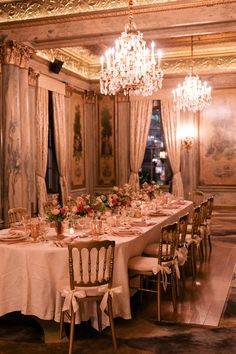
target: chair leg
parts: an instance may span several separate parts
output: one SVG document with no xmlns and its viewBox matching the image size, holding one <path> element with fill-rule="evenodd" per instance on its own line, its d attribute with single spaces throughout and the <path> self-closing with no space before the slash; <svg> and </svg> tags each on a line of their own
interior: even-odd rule
<svg viewBox="0 0 236 354">
<path fill-rule="evenodd" d="M 71 317 L 70 330 L 69 347 L 69 354 L 72 354 L 73 348 L 74 335 L 75 319 L 75 313 L 71 307 Z"/>
<path fill-rule="evenodd" d="M 112 337 L 114 352 L 118 351 L 117 350 L 117 346 L 115 330 L 113 315 L 112 306 L 112 299 L 110 295 L 109 294 L 108 301 L 108 311 L 110 323 L 111 329 Z"/>
<path fill-rule="evenodd" d="M 176 292 L 178 298 L 180 295 L 180 281 L 176 275 L 175 277 L 175 280 Z"/>
<path fill-rule="evenodd" d="M 175 312 L 177 309 L 176 291 L 176 275 L 172 269 L 172 272 L 170 276 L 171 276 L 171 288 L 172 298 L 173 308 Z"/>
<path fill-rule="evenodd" d="M 190 246 L 190 253 L 191 261 L 192 277 L 195 278 L 196 276 L 196 264 L 195 249 L 195 245 L 192 243 Z"/>
<path fill-rule="evenodd" d="M 211 235 L 210 232 L 207 236 L 208 240 L 209 250 L 210 254 L 212 251 L 212 246 L 211 239 Z"/>
<path fill-rule="evenodd" d="M 62 339 L 63 337 L 63 333 L 64 317 L 65 313 L 62 310 L 64 303 L 65 299 L 63 296 L 62 301 L 61 308 L 60 319 L 60 323 L 59 338 Z"/>
<path fill-rule="evenodd" d="M 161 321 L 161 292 L 160 294 L 161 290 L 161 276 L 160 271 L 157 275 L 157 320 L 160 321 Z"/>
<path fill-rule="evenodd" d="M 184 265 L 180 267 L 181 280 L 182 280 L 183 287 L 185 290 L 185 285 L 186 287 L 185 282 L 185 265 Z"/>
<path fill-rule="evenodd" d="M 59 336 L 61 340 L 63 337 L 63 332 L 64 318 L 64 313 L 61 309 L 60 320 L 60 325 Z"/>
<path fill-rule="evenodd" d="M 96 302 L 97 310 L 97 314 L 98 324 L 98 328 L 99 332 L 102 332 L 102 327 L 101 312 L 100 305 L 99 301 Z"/>
<path fill-rule="evenodd" d="M 203 242 L 203 241 L 202 239 L 199 245 L 199 254 L 200 262 L 203 262 L 204 258 Z"/>
</svg>

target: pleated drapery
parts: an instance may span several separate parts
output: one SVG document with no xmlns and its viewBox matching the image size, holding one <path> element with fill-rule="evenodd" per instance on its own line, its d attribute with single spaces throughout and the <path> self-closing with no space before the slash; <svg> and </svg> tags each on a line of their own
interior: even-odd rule
<svg viewBox="0 0 236 354">
<path fill-rule="evenodd" d="M 44 211 L 43 208 L 44 203 L 47 201 L 47 191 L 45 179 L 46 171 L 47 167 L 48 147 L 48 90 L 37 86 L 36 101 L 36 161 L 36 180 L 37 188 L 38 210 L 42 216 Z"/>
<path fill-rule="evenodd" d="M 161 102 L 161 111 L 164 133 L 166 146 L 169 159 L 173 174 L 172 183 L 172 193 L 177 196 L 182 197 L 184 196 L 183 184 L 180 169 L 181 146 L 181 142 L 179 137 L 180 121 L 180 114 L 179 110 L 175 110 L 173 105 L 173 101 L 170 99 L 163 99 Z"/>
<path fill-rule="evenodd" d="M 68 188 L 66 176 L 66 165 L 67 157 L 66 153 L 67 149 L 66 148 L 67 145 L 66 140 L 66 128 L 65 105 L 65 95 L 55 92 L 52 93 L 53 101 L 53 106 L 54 126 L 55 142 L 55 146 L 57 162 L 60 178 L 61 196 L 62 200 L 62 204 L 65 204 L 68 198 Z"/>
<path fill-rule="evenodd" d="M 130 105 L 130 161 L 131 173 L 129 179 L 129 183 L 135 190 L 139 190 L 139 177 L 138 173 L 143 161 L 144 157 L 147 139 L 149 129 L 151 120 L 152 108 L 152 99 L 148 98 L 136 97 L 135 99 L 131 100 Z"/>
</svg>

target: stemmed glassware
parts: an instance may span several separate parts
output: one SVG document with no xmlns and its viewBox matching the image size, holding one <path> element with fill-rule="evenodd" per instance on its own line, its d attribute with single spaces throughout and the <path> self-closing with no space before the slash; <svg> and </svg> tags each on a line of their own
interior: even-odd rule
<svg viewBox="0 0 236 354">
<path fill-rule="evenodd" d="M 30 234 L 31 226 L 31 216 L 27 214 L 23 215 L 21 219 L 21 223 L 23 224 L 24 228 L 25 235 L 26 234 L 30 235 L 28 234 Z"/>
</svg>

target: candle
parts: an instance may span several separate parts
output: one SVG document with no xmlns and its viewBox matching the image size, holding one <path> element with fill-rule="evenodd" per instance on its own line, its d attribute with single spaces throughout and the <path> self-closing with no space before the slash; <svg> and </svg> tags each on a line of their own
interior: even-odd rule
<svg viewBox="0 0 236 354">
<path fill-rule="evenodd" d="M 105 57 L 101 56 L 101 70 L 103 75 L 103 68 L 104 62 L 104 58 Z"/>
<path fill-rule="evenodd" d="M 162 54 L 161 50 L 158 50 L 158 54 L 157 52 L 158 58 L 158 68 L 159 70 L 160 66 Z"/>
<path fill-rule="evenodd" d="M 69 232 L 70 235 L 74 235 L 75 232 L 73 227 L 70 227 Z"/>
</svg>

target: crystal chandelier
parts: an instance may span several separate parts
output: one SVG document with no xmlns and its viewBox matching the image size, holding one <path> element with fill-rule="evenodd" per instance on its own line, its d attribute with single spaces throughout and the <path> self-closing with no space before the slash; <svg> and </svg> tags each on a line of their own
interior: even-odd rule
<svg viewBox="0 0 236 354">
<path fill-rule="evenodd" d="M 139 31 L 137 31 L 135 24 L 133 21 L 133 1 L 129 0 L 129 23 L 125 26 L 125 30 L 115 42 L 115 46 L 106 50 L 105 55 L 101 57 L 100 92 L 104 94 L 114 95 L 122 90 L 125 95 L 141 95 L 148 96 L 162 87 L 163 73 L 160 66 L 161 55 L 161 51 L 158 51 L 157 55 L 158 59 L 156 63 L 154 51 L 154 42 L 151 43 L 151 51 L 146 47 L 146 43 L 143 39 L 143 34 Z"/>
<path fill-rule="evenodd" d="M 174 101 L 176 108 L 185 112 L 186 110 L 195 112 L 200 111 L 204 108 L 211 103 L 212 99 L 211 94 L 211 87 L 207 86 L 207 82 L 202 83 L 202 82 L 197 75 L 193 73 L 193 37 L 191 37 L 191 71 L 189 75 L 185 79 L 182 85 L 178 84 L 177 88 L 173 90 Z"/>
</svg>

